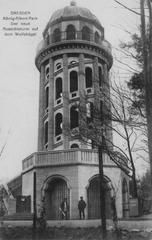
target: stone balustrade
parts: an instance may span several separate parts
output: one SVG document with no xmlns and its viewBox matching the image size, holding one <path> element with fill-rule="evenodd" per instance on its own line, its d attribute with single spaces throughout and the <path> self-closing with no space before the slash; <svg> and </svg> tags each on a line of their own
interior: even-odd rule
<svg viewBox="0 0 152 240">
<path fill-rule="evenodd" d="M 34 153 L 22 161 L 22 168 L 23 172 L 28 170 L 34 167 L 41 166 L 49 166 L 66 165 L 81 164 L 85 164 L 98 165 L 98 154 L 96 150 L 82 149 L 71 149 L 67 150 L 50 151 L 44 152 L 38 152 Z M 109 158 L 106 154 L 103 154 L 103 159 L 104 165 L 109 165 L 113 164 Z"/>
<path fill-rule="evenodd" d="M 44 39 L 41 40 L 37 47 L 36 52 L 36 56 L 38 56 L 41 51 L 42 51 L 49 46 L 59 44 L 65 42 L 70 42 L 68 41 L 72 42 L 79 41 L 81 42 L 82 41 L 87 43 L 88 42 L 92 44 L 94 44 L 100 46 L 100 48 L 102 48 L 110 54 L 112 54 L 112 49 L 111 45 L 107 40 L 103 39 L 99 39 L 98 43 L 97 41 L 96 43 L 94 39 L 94 34 L 90 34 L 90 35 L 89 39 L 86 40 L 82 39 L 82 33 L 78 31 L 77 30 L 75 38 L 71 39 L 67 39 L 66 36 L 66 32 L 61 32 L 61 38 L 57 41 L 53 41 L 53 36 L 51 35 L 50 34 L 49 41 L 47 41 Z"/>
</svg>

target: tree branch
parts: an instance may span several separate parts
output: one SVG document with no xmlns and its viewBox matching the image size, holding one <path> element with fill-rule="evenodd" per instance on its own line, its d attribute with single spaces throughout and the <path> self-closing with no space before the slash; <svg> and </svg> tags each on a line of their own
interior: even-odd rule
<svg viewBox="0 0 152 240">
<path fill-rule="evenodd" d="M 139 15 L 140 17 L 141 14 L 135 11 L 128 7 L 116 0 L 114 0 L 115 2 L 122 6 L 126 9 L 135 14 Z"/>
</svg>

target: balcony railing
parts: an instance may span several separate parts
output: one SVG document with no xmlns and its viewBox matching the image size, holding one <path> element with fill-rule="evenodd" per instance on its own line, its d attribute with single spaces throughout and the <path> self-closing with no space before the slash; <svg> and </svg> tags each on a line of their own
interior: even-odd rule
<svg viewBox="0 0 152 240">
<path fill-rule="evenodd" d="M 64 41 L 75 41 L 79 40 L 88 42 L 93 43 L 98 45 L 104 49 L 111 54 L 111 44 L 107 41 L 100 37 L 97 39 L 95 38 L 95 34 L 90 33 L 85 35 L 81 33 L 83 32 L 81 31 L 75 31 L 74 35 L 73 33 L 69 35 L 68 35 L 66 31 L 62 31 L 64 32 L 60 32 L 60 34 L 55 34 L 57 35 L 52 34 L 48 35 L 48 37 L 41 41 L 38 46 L 36 52 L 37 56 L 39 53 L 39 52 L 45 48 L 50 45 L 58 44 Z"/>
<path fill-rule="evenodd" d="M 71 149 L 67 150 L 50 151 L 44 152 L 38 152 L 34 153 L 22 161 L 22 168 L 23 172 L 28 170 L 34 167 L 41 166 L 49 166 L 64 165 L 83 164 L 98 165 L 98 154 L 96 150 L 82 149 Z M 106 154 L 103 154 L 103 159 L 104 165 L 109 165 L 113 164 L 109 158 Z"/>
</svg>

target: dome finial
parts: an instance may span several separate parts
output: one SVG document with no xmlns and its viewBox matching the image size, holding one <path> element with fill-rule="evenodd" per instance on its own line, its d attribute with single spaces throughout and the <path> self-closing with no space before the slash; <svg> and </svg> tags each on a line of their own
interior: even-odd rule
<svg viewBox="0 0 152 240">
<path fill-rule="evenodd" d="M 76 1 L 72 0 L 70 3 L 71 6 L 76 6 L 76 4 L 77 6 Z"/>
</svg>

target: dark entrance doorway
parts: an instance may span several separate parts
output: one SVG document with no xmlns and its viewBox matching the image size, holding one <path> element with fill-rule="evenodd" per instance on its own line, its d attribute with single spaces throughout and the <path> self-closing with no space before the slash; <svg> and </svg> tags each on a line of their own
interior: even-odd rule
<svg viewBox="0 0 152 240">
<path fill-rule="evenodd" d="M 124 178 L 122 185 L 122 200 L 123 212 L 123 216 L 124 218 L 128 218 L 129 216 L 129 204 L 128 193 L 128 189 L 126 180 Z"/>
<path fill-rule="evenodd" d="M 64 198 L 67 198 L 68 204 L 70 207 L 70 193 L 68 188 L 67 185 L 66 181 L 61 178 L 54 178 L 49 182 L 45 191 L 45 200 L 46 218 L 49 219 L 55 219 L 53 220 L 61 219 L 60 205 Z M 68 220 L 70 217 L 68 212 L 68 214 Z"/>
<path fill-rule="evenodd" d="M 31 213 L 31 196 L 25 196 L 19 195 L 17 196 L 16 197 L 16 212 L 19 213 Z"/>
<path fill-rule="evenodd" d="M 88 201 L 88 218 L 91 219 L 99 219 L 100 217 L 100 191 L 99 176 L 95 176 L 90 182 L 87 193 Z M 110 189 L 108 185 L 108 181 L 105 179 L 104 183 L 106 190 L 106 218 L 109 219 L 111 218 L 111 198 Z"/>
</svg>

